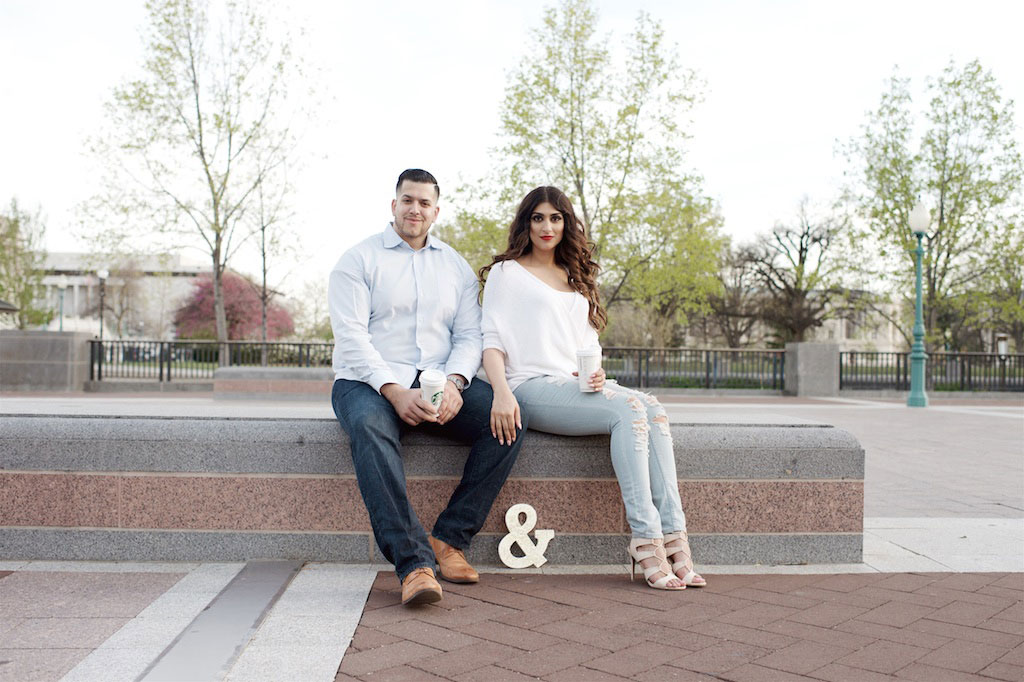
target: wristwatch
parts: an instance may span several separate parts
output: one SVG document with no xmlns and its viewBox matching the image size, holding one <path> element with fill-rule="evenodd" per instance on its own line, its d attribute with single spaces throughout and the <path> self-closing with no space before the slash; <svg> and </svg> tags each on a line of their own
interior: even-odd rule
<svg viewBox="0 0 1024 682">
<path fill-rule="evenodd" d="M 464 391 L 467 385 L 465 381 L 459 376 L 454 374 L 452 374 L 447 376 L 447 380 L 453 383 L 459 391 L 460 393 Z"/>
</svg>

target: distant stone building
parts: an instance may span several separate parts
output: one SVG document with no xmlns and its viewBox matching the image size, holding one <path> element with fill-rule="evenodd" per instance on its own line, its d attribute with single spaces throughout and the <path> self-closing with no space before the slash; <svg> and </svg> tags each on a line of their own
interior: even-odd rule
<svg viewBox="0 0 1024 682">
<path fill-rule="evenodd" d="M 887 318 L 898 318 L 899 304 L 882 304 L 885 315 L 873 310 L 861 310 L 843 313 L 841 317 L 835 317 L 824 322 L 821 327 L 815 328 L 808 333 L 808 341 L 837 343 L 842 351 L 859 351 L 900 352 L 909 350 L 906 341 L 895 324 Z"/>
<path fill-rule="evenodd" d="M 175 312 L 189 294 L 196 278 L 211 271 L 211 266 L 188 261 L 177 255 L 106 258 L 92 254 L 58 252 L 48 254 L 45 263 L 46 270 L 39 305 L 54 310 L 54 317 L 47 329 L 54 332 L 63 326 L 63 331 L 81 331 L 99 335 L 100 284 L 99 271 L 108 270 L 104 298 L 104 338 L 135 338 L 168 339 L 173 338 L 173 318 Z M 61 288 L 63 284 L 63 315 L 61 315 Z"/>
</svg>

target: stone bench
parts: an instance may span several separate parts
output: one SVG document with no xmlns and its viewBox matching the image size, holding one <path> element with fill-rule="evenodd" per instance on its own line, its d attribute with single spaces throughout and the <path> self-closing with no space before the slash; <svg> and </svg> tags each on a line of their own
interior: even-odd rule
<svg viewBox="0 0 1024 682">
<path fill-rule="evenodd" d="M 274 558 L 352 562 L 380 561 L 354 475 L 346 436 L 333 419 L 287 419 L 28 416 L 0 416 L 0 559 L 151 560 L 238 560 Z M 862 551 L 864 454 L 856 440 L 843 430 L 818 424 L 672 424 L 682 497 L 695 554 L 701 564 L 859 563 Z M 498 565 L 497 544 L 505 533 L 504 512 L 514 503 L 527 502 L 538 511 L 538 527 L 556 530 L 546 554 L 551 564 L 625 564 L 628 529 L 609 457 L 607 437 L 566 438 L 531 432 L 510 478 L 468 556 L 483 565 Z M 420 519 L 429 530 L 460 477 L 467 447 L 428 434 L 414 433 L 405 438 L 405 463 L 410 494 Z"/>
</svg>

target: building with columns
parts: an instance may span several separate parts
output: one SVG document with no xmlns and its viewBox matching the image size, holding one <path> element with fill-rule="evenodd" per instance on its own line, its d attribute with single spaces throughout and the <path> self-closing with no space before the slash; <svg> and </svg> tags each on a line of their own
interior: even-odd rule
<svg viewBox="0 0 1024 682">
<path fill-rule="evenodd" d="M 173 337 L 173 318 L 175 312 L 189 294 L 196 278 L 211 271 L 210 265 L 183 259 L 180 255 L 106 257 L 83 253 L 56 252 L 46 255 L 45 274 L 39 305 L 54 311 L 54 316 L 46 330 L 82 331 L 98 335 L 100 330 L 100 290 L 103 286 L 104 338 L 132 338 L 169 339 Z M 107 271 L 107 279 L 101 284 L 99 273 Z"/>
</svg>

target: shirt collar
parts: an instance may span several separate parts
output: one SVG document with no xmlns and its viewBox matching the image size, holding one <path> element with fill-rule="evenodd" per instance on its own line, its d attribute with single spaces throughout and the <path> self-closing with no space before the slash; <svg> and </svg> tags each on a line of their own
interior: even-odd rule
<svg viewBox="0 0 1024 682">
<path fill-rule="evenodd" d="M 407 246 L 409 245 L 399 236 L 394 228 L 393 222 L 389 222 L 383 233 L 383 244 L 385 248 L 393 248 L 404 244 Z M 441 249 L 438 243 L 429 232 L 425 244 L 425 248 L 434 249 Z"/>
</svg>

